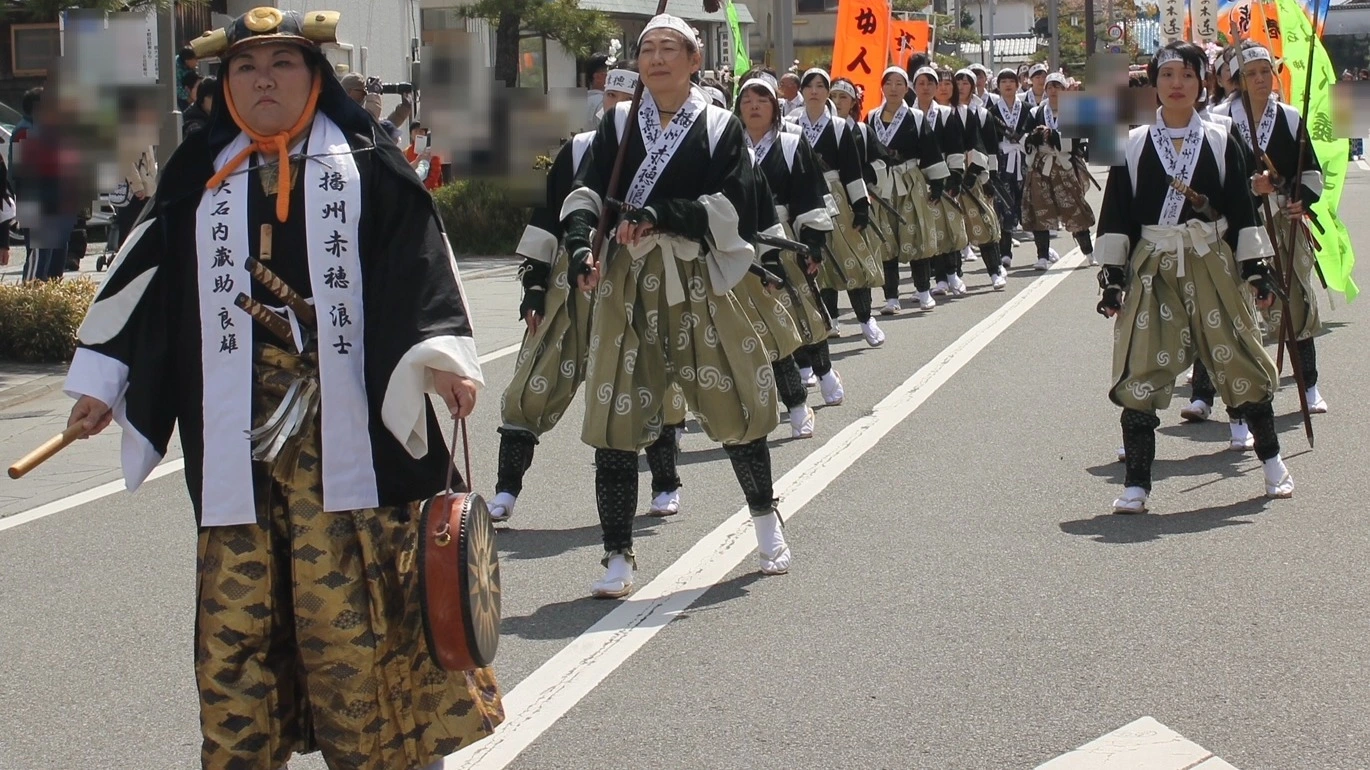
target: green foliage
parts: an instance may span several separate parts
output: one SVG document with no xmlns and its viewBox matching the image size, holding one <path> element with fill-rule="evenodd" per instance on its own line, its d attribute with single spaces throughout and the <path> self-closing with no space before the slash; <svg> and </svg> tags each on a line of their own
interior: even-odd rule
<svg viewBox="0 0 1370 770">
<path fill-rule="evenodd" d="M 0 359 L 34 363 L 43 362 L 69 362 L 74 354 L 76 346 L 76 332 L 96 294 L 97 285 L 86 277 L 69 280 L 0 285 Z"/>
<path fill-rule="evenodd" d="M 462 180 L 445 186 L 432 193 L 453 249 L 459 254 L 492 255 L 512 254 L 529 219 L 529 210 L 512 204 L 507 190 L 492 182 L 481 180 Z"/>
<path fill-rule="evenodd" d="M 503 14 L 511 14 L 518 18 L 522 32 L 546 36 L 557 41 L 577 58 L 585 58 L 597 51 L 606 49 L 609 39 L 623 35 L 620 29 L 605 13 L 580 8 L 576 0 L 549 0 L 545 2 L 534 0 L 479 0 L 469 5 L 459 7 L 460 12 L 466 17 L 486 20 L 496 26 Z"/>
</svg>

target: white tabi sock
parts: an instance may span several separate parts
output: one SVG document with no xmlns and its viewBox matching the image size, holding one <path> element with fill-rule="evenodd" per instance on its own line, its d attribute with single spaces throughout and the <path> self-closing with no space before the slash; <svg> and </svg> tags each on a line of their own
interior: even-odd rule
<svg viewBox="0 0 1370 770">
<path fill-rule="evenodd" d="M 785 540 L 778 513 L 774 511 L 762 516 L 751 516 L 756 535 L 762 571 L 768 574 L 778 574 L 788 570 L 790 562 L 790 552 Z"/>
</svg>

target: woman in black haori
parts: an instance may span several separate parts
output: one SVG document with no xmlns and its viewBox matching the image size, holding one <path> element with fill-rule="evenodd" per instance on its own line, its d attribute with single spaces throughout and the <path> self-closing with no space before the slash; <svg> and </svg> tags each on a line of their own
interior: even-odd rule
<svg viewBox="0 0 1370 770">
<path fill-rule="evenodd" d="M 968 244 L 965 218 L 953 193 L 961 188 L 966 168 L 965 135 L 950 125 L 952 108 L 937 103 L 936 96 L 940 80 L 938 72 L 930 67 L 923 67 L 913 75 L 914 107 L 925 116 L 924 123 L 935 140 L 936 146 L 945 163 L 946 177 L 937 179 L 932 171 L 927 172 L 932 223 L 934 238 L 922 255 L 924 260 L 914 263 L 914 275 L 920 306 L 927 310 L 936 307 L 931 283 L 934 272 L 945 279 L 937 289 L 941 293 L 965 294 L 965 286 L 957 274 L 962 251 Z M 945 276 L 954 260 L 955 266 L 949 270 L 955 281 Z"/>
<path fill-rule="evenodd" d="M 890 214 L 899 256 L 885 264 L 887 310 L 892 312 L 900 309 L 897 295 L 899 262 L 910 263 L 922 309 L 927 310 L 935 306 L 928 291 L 931 279 L 931 259 L 936 248 L 937 236 L 933 199 L 938 196 L 949 175 L 937 136 L 922 111 L 905 103 L 909 86 L 908 75 L 901 67 L 888 67 L 882 78 L 883 103 L 866 117 L 866 122 L 873 144 L 883 150 L 888 168 L 888 202 L 900 214 L 897 218 Z"/>
<path fill-rule="evenodd" d="M 968 69 L 957 71 L 953 79 L 954 91 L 951 97 L 953 112 L 952 122 L 960 124 L 965 132 L 967 151 L 967 169 L 958 198 L 966 214 L 967 234 L 971 246 L 978 248 L 993 288 L 1000 291 L 1006 287 L 1006 271 L 1001 264 L 999 252 L 1000 225 L 992 201 L 993 193 L 990 187 L 990 176 L 997 168 L 997 158 L 991 148 L 997 147 L 997 132 L 986 108 L 977 105 L 977 99 L 974 95 L 975 73 Z"/>
<path fill-rule="evenodd" d="M 1034 269 L 1047 270 L 1057 259 L 1050 246 L 1051 232 L 1061 226 L 1073 235 L 1084 254 L 1089 255 L 1091 265 L 1096 265 L 1089 230 L 1095 223 L 1094 213 L 1085 198 L 1089 175 L 1084 160 L 1085 140 L 1064 137 L 1059 130 L 1059 95 L 1066 87 L 1065 77 L 1060 73 L 1052 73 L 1046 77 L 1045 99 L 1031 111 L 1032 127 L 1027 138 L 1029 154 L 1022 206 L 1023 228 L 1033 234 L 1038 258 Z"/>
<path fill-rule="evenodd" d="M 639 39 L 638 66 L 644 88 L 639 112 L 630 116 L 629 103 L 620 103 L 601 123 L 561 214 L 571 273 L 582 290 L 595 290 L 585 384 L 586 412 L 581 439 L 596 449 L 596 495 L 604 546 L 604 576 L 591 587 L 595 597 L 620 598 L 631 592 L 634 578 L 633 522 L 638 486 L 637 452 L 658 438 L 671 385 L 678 385 L 707 435 L 724 446 L 751 511 L 763 573 L 787 572 L 791 560 L 774 499 L 767 435 L 778 423 L 773 369 L 734 290 L 755 261 L 755 174 L 741 123 L 732 114 L 713 105 L 690 81 L 703 64 L 698 41 L 686 21 L 664 14 L 650 19 Z M 601 256 L 591 252 L 595 229 L 604 205 L 620 206 L 612 241 Z M 608 189 L 620 142 L 627 142 L 618 189 Z"/>
<path fill-rule="evenodd" d="M 1162 103 L 1155 124 L 1133 128 L 1124 147 L 1125 164 L 1111 168 L 1100 214 L 1098 246 L 1103 296 L 1096 309 L 1107 317 L 1116 317 L 1111 400 L 1120 407 L 1126 467 L 1125 490 L 1113 503 L 1114 513 L 1141 513 L 1147 510 L 1155 448 L 1156 412 L 1169 405 L 1175 381 L 1194 355 L 1212 371 L 1224 398 L 1251 427 L 1268 497 L 1290 497 L 1295 486 L 1281 457 L 1271 404 L 1278 381 L 1274 363 L 1263 346 L 1252 299 L 1265 308 L 1273 302 L 1267 259 L 1274 253 L 1256 216 L 1243 147 L 1225 125 L 1201 120 L 1194 107 L 1206 63 L 1202 50 L 1190 43 L 1176 42 L 1161 48 L 1147 70 Z"/>
<path fill-rule="evenodd" d="M 800 135 L 783 131 L 778 95 L 766 76 L 750 75 L 740 89 L 737 111 L 742 120 L 758 174 L 766 179 L 772 201 L 758 201 L 758 206 L 773 205 L 777 229 L 769 233 L 804 243 L 811 251 L 802 257 L 794 252 L 762 248 L 763 264 L 786 280 L 789 286 L 779 294 L 782 302 L 799 326 L 803 347 L 798 354 L 817 379 L 826 406 L 840 405 L 845 397 L 841 378 L 832 366 L 828 338 L 830 321 L 813 282 L 823 258 L 823 247 L 833 228 L 824 198 L 826 188 L 811 149 Z M 783 393 L 795 438 L 807 438 L 813 434 L 812 410 L 795 408 L 802 403 L 802 394 L 788 397 Z"/>
<path fill-rule="evenodd" d="M 1013 231 L 1020 225 L 1024 180 L 1027 162 L 1026 136 L 1032 129 L 1031 109 L 1019 93 L 1020 80 L 1017 72 L 1011 68 L 1003 68 L 997 76 L 999 95 L 989 107 L 990 117 L 997 127 L 998 132 L 997 157 L 999 170 L 996 175 L 999 193 L 995 198 L 996 212 L 1000 219 L 1001 230 L 1000 245 L 1001 264 L 1006 268 L 1012 264 Z"/>
<path fill-rule="evenodd" d="M 807 71 L 802 78 L 803 109 L 786 119 L 797 125 L 813 151 L 826 185 L 830 208 L 838 212 L 832 218 L 834 229 L 825 248 L 828 254 L 820 269 L 820 283 L 824 300 L 832 318 L 837 319 L 837 291 L 846 291 L 867 343 L 875 346 L 883 343 L 884 335 L 871 316 L 871 288 L 883 283 L 884 274 L 877 256 L 870 249 L 865 231 L 871 222 L 870 203 L 864 173 L 863 162 L 855 133 L 845 120 L 835 115 L 829 102 L 831 80 L 823 69 L 814 68 Z"/>
</svg>

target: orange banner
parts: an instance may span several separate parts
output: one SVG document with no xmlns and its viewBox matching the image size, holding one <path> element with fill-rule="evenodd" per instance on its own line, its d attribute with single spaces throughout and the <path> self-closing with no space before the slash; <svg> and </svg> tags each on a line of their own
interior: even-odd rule
<svg viewBox="0 0 1370 770">
<path fill-rule="evenodd" d="M 1277 60 L 1283 56 L 1283 37 L 1280 30 L 1278 8 L 1274 3 L 1246 2 L 1228 7 L 1219 17 L 1219 31 L 1227 36 L 1228 40 L 1240 39 L 1252 41 L 1266 47 Z M 1275 90 L 1286 96 L 1291 93 L 1290 72 L 1289 68 L 1281 68 Z"/>
<path fill-rule="evenodd" d="M 865 89 L 865 104 L 878 103 L 881 99 L 880 80 L 887 61 L 891 32 L 890 8 L 887 0 L 839 0 L 832 65 L 832 78 L 846 78 Z"/>
<path fill-rule="evenodd" d="M 892 42 L 890 46 L 890 55 L 892 63 L 902 66 L 906 66 L 909 56 L 915 53 L 930 53 L 931 31 L 929 23 L 925 21 L 906 20 L 892 20 Z"/>
</svg>

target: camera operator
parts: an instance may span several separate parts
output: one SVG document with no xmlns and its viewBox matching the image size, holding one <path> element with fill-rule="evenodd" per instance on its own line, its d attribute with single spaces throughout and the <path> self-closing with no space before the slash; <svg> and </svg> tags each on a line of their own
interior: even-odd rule
<svg viewBox="0 0 1370 770">
<path fill-rule="evenodd" d="M 430 193 L 443 185 L 441 159 L 432 152 L 430 131 L 416 120 L 410 126 L 410 146 L 404 150 L 405 157 Z"/>
<path fill-rule="evenodd" d="M 366 78 L 356 72 L 345 74 L 341 79 L 341 83 L 348 96 L 365 108 L 378 122 L 382 121 L 382 97 L 384 86 L 379 78 Z M 400 126 L 407 123 L 413 112 L 410 86 L 409 90 L 396 90 L 402 101 L 385 119 L 395 126 Z M 402 87 L 409 84 L 398 84 Z"/>
</svg>

